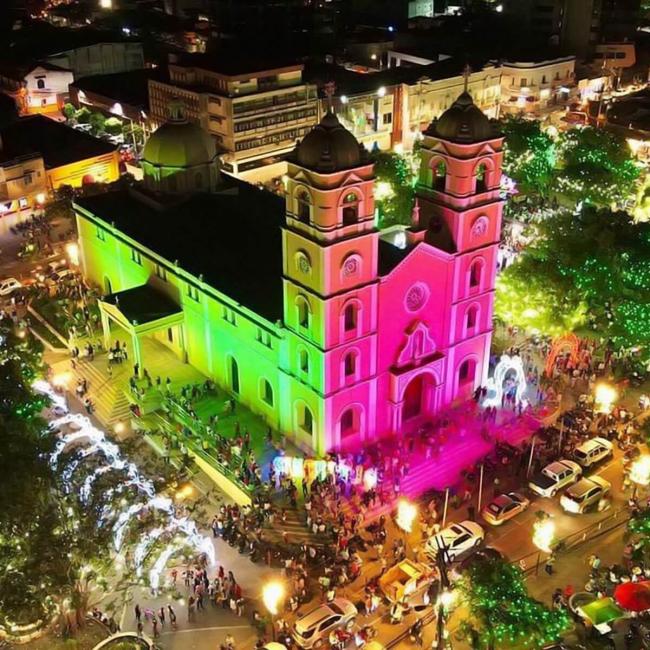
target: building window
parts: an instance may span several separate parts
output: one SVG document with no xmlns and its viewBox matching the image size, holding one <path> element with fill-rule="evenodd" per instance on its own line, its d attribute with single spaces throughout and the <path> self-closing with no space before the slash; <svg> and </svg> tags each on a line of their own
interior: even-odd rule
<svg viewBox="0 0 650 650">
<path fill-rule="evenodd" d="M 199 290 L 195 287 L 189 284 L 187 286 L 187 294 L 189 298 L 196 302 L 200 302 Z"/>
<path fill-rule="evenodd" d="M 311 215 L 311 207 L 309 195 L 306 191 L 303 190 L 298 193 L 296 197 L 297 209 L 297 214 L 298 218 L 302 223 L 309 224 Z"/>
<path fill-rule="evenodd" d="M 230 374 L 231 388 L 234 393 L 238 394 L 240 391 L 240 382 L 238 364 L 234 357 L 230 357 Z"/>
<path fill-rule="evenodd" d="M 45 81 L 43 78 L 39 78 L 38 80 L 37 78 L 37 88 L 40 89 L 45 89 Z"/>
<path fill-rule="evenodd" d="M 383 116 L 383 123 L 384 125 L 388 125 L 392 124 L 392 113 L 385 113 Z"/>
<path fill-rule="evenodd" d="M 305 405 L 302 410 L 302 415 L 300 424 L 300 428 L 307 433 L 312 434 L 313 432 L 313 416 L 311 410 Z"/>
<path fill-rule="evenodd" d="M 156 264 L 155 271 L 156 276 L 162 280 L 162 281 L 167 282 L 167 272 L 165 268 L 159 264 Z"/>
<path fill-rule="evenodd" d="M 447 171 L 445 161 L 440 161 L 433 167 L 433 188 L 439 191 L 444 191 L 446 187 L 446 175 Z"/>
<path fill-rule="evenodd" d="M 137 264 L 142 266 L 142 260 L 141 255 L 137 250 L 133 249 L 131 249 L 131 260 Z"/>
<path fill-rule="evenodd" d="M 486 175 L 487 173 L 486 165 L 484 163 L 480 163 L 477 169 L 476 176 L 476 193 L 481 193 L 486 191 L 487 189 Z"/>
<path fill-rule="evenodd" d="M 359 210 L 359 201 L 358 196 L 354 193 L 350 193 L 345 196 L 343 211 L 343 226 L 350 225 L 357 223 Z"/>
<path fill-rule="evenodd" d="M 298 312 L 298 322 L 299 326 L 305 328 L 309 328 L 310 324 L 310 314 L 309 305 L 307 301 L 303 296 L 299 296 L 296 304 Z"/>
<path fill-rule="evenodd" d="M 272 349 L 271 334 L 261 328 L 257 328 L 256 340 L 267 348 Z"/>
<path fill-rule="evenodd" d="M 357 357 L 356 352 L 352 351 L 345 356 L 344 361 L 344 374 L 346 379 L 356 376 Z"/>
<path fill-rule="evenodd" d="M 466 313 L 466 330 L 468 333 L 472 333 L 477 324 L 478 312 L 478 307 L 475 305 L 471 305 L 468 309 Z"/>
<path fill-rule="evenodd" d="M 104 229 L 103 229 L 98 226 L 96 229 L 96 237 L 101 241 L 105 241 L 105 233 Z"/>
<path fill-rule="evenodd" d="M 483 265 L 481 259 L 477 259 L 472 262 L 470 269 L 469 280 L 469 284 L 470 288 L 480 287 L 481 282 L 482 271 Z"/>
<path fill-rule="evenodd" d="M 344 310 L 344 329 L 346 332 L 355 331 L 357 327 L 357 313 L 358 309 L 356 304 L 351 303 L 347 305 Z"/>
<path fill-rule="evenodd" d="M 222 318 L 231 324 L 236 326 L 236 316 L 234 311 L 224 306 L 222 310 Z"/>
<path fill-rule="evenodd" d="M 343 412 L 340 422 L 341 422 L 341 436 L 342 438 L 350 435 L 354 435 L 357 431 L 357 427 L 355 425 L 355 415 L 354 410 L 350 408 Z"/>
<path fill-rule="evenodd" d="M 28 173 L 24 175 L 24 184 L 27 185 L 31 185 L 33 180 L 32 178 L 32 174 L 30 173 Z"/>
<path fill-rule="evenodd" d="M 306 350 L 302 349 L 299 353 L 299 366 L 302 373 L 307 374 L 309 373 L 309 356 Z"/>
<path fill-rule="evenodd" d="M 272 406 L 274 405 L 274 396 L 272 387 L 269 381 L 265 379 L 262 379 L 262 399 L 267 405 Z"/>
<path fill-rule="evenodd" d="M 463 361 L 459 369 L 458 377 L 459 379 L 459 385 L 462 385 L 474 382 L 475 369 L 476 365 L 474 361 L 470 359 Z"/>
</svg>

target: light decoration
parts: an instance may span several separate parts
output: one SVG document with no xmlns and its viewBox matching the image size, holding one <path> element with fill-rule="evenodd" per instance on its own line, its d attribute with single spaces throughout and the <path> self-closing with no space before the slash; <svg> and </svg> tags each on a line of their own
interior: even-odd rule
<svg viewBox="0 0 650 650">
<path fill-rule="evenodd" d="M 278 581 L 273 581 L 264 585 L 262 592 L 262 598 L 265 606 L 269 613 L 273 616 L 277 615 L 279 612 L 279 607 L 285 595 L 285 589 L 282 583 Z"/>
<path fill-rule="evenodd" d="M 418 509 L 416 505 L 404 499 L 400 499 L 397 504 L 397 511 L 395 519 L 395 522 L 400 529 L 407 533 L 411 533 L 413 528 L 413 524 L 416 518 Z"/>
<path fill-rule="evenodd" d="M 79 265 L 79 247 L 77 243 L 71 242 L 66 245 L 65 250 L 69 260 L 72 265 L 77 266 Z"/>
<path fill-rule="evenodd" d="M 552 545 L 555 538 L 555 524 L 549 516 L 536 521 L 533 526 L 533 542 L 537 548 L 541 551 L 548 553 L 552 553 Z"/>
<path fill-rule="evenodd" d="M 493 377 L 488 378 L 486 386 L 487 390 L 487 395 L 483 403 L 483 407 L 501 406 L 504 390 L 503 383 L 510 377 L 516 382 L 515 403 L 523 401 L 527 387 L 526 376 L 522 359 L 518 356 L 511 356 L 504 354 L 501 357 L 495 369 Z"/>
<path fill-rule="evenodd" d="M 650 483 L 650 455 L 642 455 L 631 464 L 629 476 L 630 480 L 639 486 L 647 487 Z"/>
<path fill-rule="evenodd" d="M 123 458 L 119 447 L 107 439 L 105 433 L 95 427 L 87 416 L 69 412 L 65 398 L 56 391 L 51 384 L 43 380 L 38 380 L 33 383 L 34 390 L 50 399 L 52 413 L 63 413 L 58 417 L 54 417 L 50 423 L 50 429 L 60 432 L 60 438 L 50 458 L 51 465 L 55 468 L 59 465 L 61 454 L 71 447 L 83 447 L 61 474 L 63 482 L 69 482 L 72 474 L 84 458 L 99 452 L 105 459 L 105 464 L 98 467 L 86 478 L 80 492 L 82 501 L 87 502 L 92 491 L 93 484 L 101 474 L 111 471 L 124 471 L 128 480 L 119 486 L 118 492 L 133 486 L 143 499 L 130 505 L 123 501 L 123 509 L 116 518 L 113 528 L 113 542 L 115 551 L 120 552 L 130 522 L 143 511 L 156 510 L 166 518 L 166 526 L 158 526 L 145 534 L 139 543 L 134 556 L 136 575 L 141 576 L 151 546 L 158 540 L 173 532 L 178 533 L 159 554 L 149 572 L 149 583 L 152 590 L 157 590 L 160 584 L 160 578 L 170 558 L 188 546 L 205 557 L 210 566 L 216 566 L 215 547 L 209 538 L 200 534 L 194 521 L 186 517 L 177 517 L 172 499 L 157 494 L 153 482 L 140 474 L 136 466 Z M 104 508 L 101 513 L 99 525 L 103 525 L 102 519 L 109 515 L 110 509 Z"/>
<path fill-rule="evenodd" d="M 609 414 L 617 398 L 617 393 L 615 388 L 605 383 L 598 383 L 595 388 L 595 401 L 596 411 L 599 413 Z"/>
<path fill-rule="evenodd" d="M 385 181 L 381 181 L 376 183 L 375 182 L 374 195 L 376 200 L 381 201 L 392 198 L 396 194 L 392 186 L 389 182 Z"/>
</svg>

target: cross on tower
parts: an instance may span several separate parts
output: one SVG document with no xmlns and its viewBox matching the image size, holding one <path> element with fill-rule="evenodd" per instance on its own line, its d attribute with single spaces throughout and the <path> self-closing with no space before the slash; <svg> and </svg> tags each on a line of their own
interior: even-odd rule
<svg viewBox="0 0 650 650">
<path fill-rule="evenodd" d="M 328 81 L 323 87 L 324 92 L 328 100 L 328 111 L 333 113 L 333 97 L 335 93 L 336 89 L 336 85 L 334 81 Z"/>
<path fill-rule="evenodd" d="M 468 92 L 469 82 L 469 81 L 472 71 L 471 67 L 467 64 L 466 64 L 463 69 L 464 87 L 464 92 Z"/>
</svg>

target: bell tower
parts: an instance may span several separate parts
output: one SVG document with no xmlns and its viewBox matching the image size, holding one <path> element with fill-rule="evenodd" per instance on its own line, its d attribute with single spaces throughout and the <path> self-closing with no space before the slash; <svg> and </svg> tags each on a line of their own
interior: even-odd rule
<svg viewBox="0 0 650 650">
<path fill-rule="evenodd" d="M 288 331 L 286 371 L 290 378 L 293 431 L 319 453 L 344 446 L 374 430 L 374 415 L 368 405 L 375 394 L 372 385 L 375 370 L 378 234 L 375 223 L 373 167 L 361 145 L 340 123 L 331 111 L 297 146 L 289 162 L 286 201 L 286 224 L 283 231 L 284 324 Z"/>
<path fill-rule="evenodd" d="M 417 188 L 418 210 L 414 211 L 413 223 L 409 235 L 412 241 L 423 241 L 448 256 L 453 269 L 449 326 L 446 338 L 447 354 L 446 401 L 450 402 L 469 395 L 486 381 L 489 363 L 498 244 L 500 238 L 503 201 L 500 196 L 500 183 L 503 158 L 503 137 L 494 125 L 474 103 L 466 89 L 448 110 L 423 133 L 422 158 Z"/>
</svg>

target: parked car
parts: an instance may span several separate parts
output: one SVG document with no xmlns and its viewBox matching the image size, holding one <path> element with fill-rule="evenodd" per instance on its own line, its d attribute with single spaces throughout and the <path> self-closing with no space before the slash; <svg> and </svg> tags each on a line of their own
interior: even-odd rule
<svg viewBox="0 0 650 650">
<path fill-rule="evenodd" d="M 529 489 L 543 497 L 552 497 L 562 488 L 573 483 L 579 479 L 582 473 L 581 467 L 575 462 L 568 460 L 561 460 L 550 463 L 539 474 L 532 478 L 529 484 Z"/>
<path fill-rule="evenodd" d="M 0 296 L 8 296 L 18 289 L 22 288 L 22 283 L 15 278 L 11 277 L 4 280 L 0 281 Z"/>
<path fill-rule="evenodd" d="M 574 459 L 582 466 L 586 468 L 599 462 L 604 459 L 613 455 L 613 443 L 606 439 L 601 437 L 597 437 L 588 440 L 575 448 L 573 455 Z"/>
<path fill-rule="evenodd" d="M 71 279 L 75 276 L 75 272 L 70 269 L 62 269 L 62 270 L 54 272 L 49 275 L 48 280 L 53 283 L 57 283 L 63 281 Z"/>
<path fill-rule="evenodd" d="M 607 495 L 611 488 L 611 484 L 600 476 L 592 476 L 584 478 L 568 488 L 562 496 L 560 500 L 561 505 L 565 511 L 572 513 L 581 514 L 593 505 L 597 505 L 603 497 Z"/>
<path fill-rule="evenodd" d="M 294 625 L 293 637 L 298 646 L 306 650 L 322 647 L 328 640 L 329 633 L 334 630 L 342 628 L 351 630 L 355 622 L 358 611 L 352 602 L 343 598 L 335 598 L 332 602 L 321 605 L 310 612 L 297 619 Z"/>
<path fill-rule="evenodd" d="M 453 562 L 470 551 L 479 547 L 483 542 L 485 535 L 483 528 L 478 524 L 471 521 L 467 520 L 460 523 L 454 523 L 445 528 L 429 539 L 425 544 L 425 552 L 431 559 L 435 559 L 440 549 L 445 548 L 447 553 L 447 559 Z"/>
<path fill-rule="evenodd" d="M 494 526 L 500 525 L 527 509 L 530 504 L 529 499 L 516 492 L 511 492 L 507 494 L 501 494 L 494 499 L 481 510 L 481 515 L 486 522 Z"/>
</svg>

